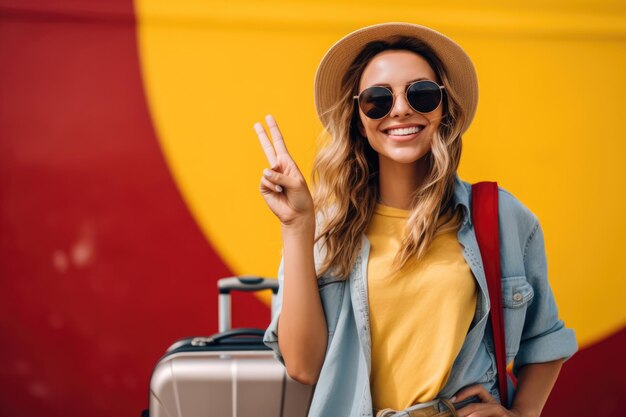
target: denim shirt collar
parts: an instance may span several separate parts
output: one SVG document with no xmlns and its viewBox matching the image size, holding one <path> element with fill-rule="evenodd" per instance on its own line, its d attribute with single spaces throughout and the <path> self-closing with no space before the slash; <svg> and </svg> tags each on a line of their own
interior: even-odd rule
<svg viewBox="0 0 626 417">
<path fill-rule="evenodd" d="M 467 223 L 472 226 L 471 211 L 471 193 L 466 184 L 462 181 L 457 172 L 455 175 L 453 197 L 454 206 L 455 210 L 460 204 L 462 206 L 463 214 L 463 226 Z"/>
</svg>

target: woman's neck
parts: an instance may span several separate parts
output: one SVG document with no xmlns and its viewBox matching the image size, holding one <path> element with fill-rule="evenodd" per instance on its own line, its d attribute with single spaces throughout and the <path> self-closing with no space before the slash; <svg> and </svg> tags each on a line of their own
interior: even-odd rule
<svg viewBox="0 0 626 417">
<path fill-rule="evenodd" d="M 411 210 L 411 198 L 414 192 L 421 186 L 429 171 L 428 160 L 426 156 L 411 164 L 405 164 L 396 162 L 385 157 L 379 157 L 379 186 L 380 202 L 387 206 L 407 210 Z"/>
</svg>

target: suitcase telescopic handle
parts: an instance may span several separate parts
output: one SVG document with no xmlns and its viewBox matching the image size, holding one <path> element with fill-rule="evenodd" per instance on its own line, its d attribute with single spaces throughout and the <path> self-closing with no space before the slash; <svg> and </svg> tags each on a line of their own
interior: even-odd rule
<svg viewBox="0 0 626 417">
<path fill-rule="evenodd" d="M 218 280 L 219 302 L 218 309 L 218 317 L 219 321 L 218 326 L 219 332 L 225 332 L 231 328 L 231 300 L 230 293 L 234 291 L 244 291 L 248 292 L 253 291 L 272 290 L 272 319 L 274 314 L 273 308 L 276 295 L 278 292 L 279 286 L 277 280 L 254 276 L 239 276 L 224 278 Z"/>
<path fill-rule="evenodd" d="M 277 280 L 254 276 L 240 276 L 236 277 L 223 278 L 218 281 L 219 294 L 227 294 L 233 291 L 257 291 L 271 289 L 273 294 L 277 294 L 279 286 Z"/>
</svg>

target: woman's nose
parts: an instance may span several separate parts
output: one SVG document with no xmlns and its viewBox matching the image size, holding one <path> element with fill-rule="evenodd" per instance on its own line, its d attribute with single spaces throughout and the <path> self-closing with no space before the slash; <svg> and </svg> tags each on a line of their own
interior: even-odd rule
<svg viewBox="0 0 626 417">
<path fill-rule="evenodd" d="M 406 94 L 400 93 L 395 95 L 394 105 L 393 106 L 390 113 L 390 117 L 398 117 L 405 116 L 409 115 L 414 112 L 412 108 L 407 101 Z"/>
</svg>

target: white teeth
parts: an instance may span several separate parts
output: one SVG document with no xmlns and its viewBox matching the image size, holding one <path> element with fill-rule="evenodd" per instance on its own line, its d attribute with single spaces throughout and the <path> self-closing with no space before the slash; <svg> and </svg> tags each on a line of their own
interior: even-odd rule
<svg viewBox="0 0 626 417">
<path fill-rule="evenodd" d="M 386 130 L 389 135 L 400 136 L 413 134 L 417 133 L 422 130 L 423 126 L 415 126 L 413 127 L 393 129 Z"/>
</svg>

